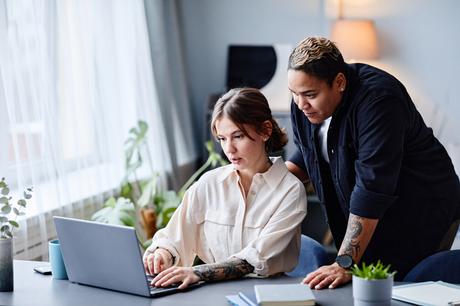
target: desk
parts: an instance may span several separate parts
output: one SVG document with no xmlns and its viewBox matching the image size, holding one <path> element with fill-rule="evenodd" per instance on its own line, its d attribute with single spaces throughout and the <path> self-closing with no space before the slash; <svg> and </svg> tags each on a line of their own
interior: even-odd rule
<svg viewBox="0 0 460 306">
<path fill-rule="evenodd" d="M 285 276 L 273 279 L 247 279 L 207 284 L 201 287 L 187 292 L 175 294 L 154 299 L 76 284 L 70 282 L 66 280 L 55 280 L 50 276 L 46 276 L 33 272 L 33 267 L 43 263 L 28 261 L 14 261 L 15 291 L 10 293 L 0 292 L 0 305 L 44 305 L 51 306 L 56 305 L 63 306 L 94 305 L 101 306 L 108 305 L 115 306 L 119 305 L 146 306 L 176 305 L 217 306 L 228 306 L 226 295 L 236 294 L 240 291 L 252 288 L 255 284 L 294 283 L 300 282 L 301 278 L 292 278 Z M 313 290 L 318 306 L 338 305 L 342 306 L 353 305 L 351 284 L 334 290 Z M 405 303 L 393 300 L 391 305 L 409 305 Z"/>
</svg>

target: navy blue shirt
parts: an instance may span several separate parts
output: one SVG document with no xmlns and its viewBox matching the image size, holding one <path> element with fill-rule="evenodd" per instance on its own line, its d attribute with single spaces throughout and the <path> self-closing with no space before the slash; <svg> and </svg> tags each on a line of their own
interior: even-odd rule
<svg viewBox="0 0 460 306">
<path fill-rule="evenodd" d="M 328 132 L 327 145 L 329 165 L 323 160 L 317 136 L 320 125 L 311 124 L 295 104 L 291 104 L 291 117 L 297 151 L 289 160 L 308 172 L 317 194 L 326 211 L 328 220 L 337 248 L 341 245 L 345 232 L 349 213 L 367 218 L 380 219 L 375 232 L 361 260 L 367 263 L 375 262 L 379 259 L 398 270 L 397 279 L 402 279 L 407 272 L 422 259 L 436 252 L 450 225 L 460 217 L 460 184 L 450 159 L 445 149 L 426 125 L 403 85 L 395 78 L 386 72 L 365 64 L 350 64 L 346 69 L 347 87 L 342 100 L 333 115 Z"/>
</svg>

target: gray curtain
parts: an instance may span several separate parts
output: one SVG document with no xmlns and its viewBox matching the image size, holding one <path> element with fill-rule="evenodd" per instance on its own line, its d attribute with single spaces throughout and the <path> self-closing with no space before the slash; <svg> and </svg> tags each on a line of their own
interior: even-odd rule
<svg viewBox="0 0 460 306">
<path fill-rule="evenodd" d="M 155 83 L 160 101 L 160 110 L 168 141 L 167 145 L 171 156 L 172 168 L 171 182 L 176 190 L 189 175 L 185 169 L 192 170 L 198 157 L 193 138 L 193 126 L 191 120 L 192 116 L 189 96 L 186 80 L 186 76 L 177 9 L 176 0 L 144 0 L 153 70 Z"/>
</svg>

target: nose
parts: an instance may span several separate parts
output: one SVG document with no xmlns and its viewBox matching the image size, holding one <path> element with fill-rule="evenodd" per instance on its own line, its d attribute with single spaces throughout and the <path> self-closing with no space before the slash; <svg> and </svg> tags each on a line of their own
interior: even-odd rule
<svg viewBox="0 0 460 306">
<path fill-rule="evenodd" d="M 227 154 L 229 153 L 233 153 L 237 150 L 235 150 L 235 145 L 234 147 L 233 141 L 230 140 L 226 142 L 223 149 L 224 149 L 224 150 Z"/>
<path fill-rule="evenodd" d="M 301 95 L 298 96 L 298 101 L 297 105 L 299 110 L 303 110 L 307 109 L 311 106 L 307 98 Z"/>
</svg>

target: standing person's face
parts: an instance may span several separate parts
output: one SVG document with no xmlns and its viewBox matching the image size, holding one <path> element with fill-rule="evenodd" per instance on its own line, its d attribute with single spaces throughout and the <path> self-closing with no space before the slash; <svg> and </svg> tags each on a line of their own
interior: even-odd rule
<svg viewBox="0 0 460 306">
<path fill-rule="evenodd" d="M 224 116 L 221 119 L 217 120 L 215 125 L 217 138 L 218 139 L 225 154 L 236 170 L 243 172 L 247 172 L 250 174 L 254 174 L 261 171 L 266 167 L 267 161 L 267 155 L 265 151 L 265 143 L 264 138 L 268 136 L 259 135 L 251 125 L 243 125 L 247 132 L 254 140 L 253 140 L 246 136 L 234 122 Z"/>
<path fill-rule="evenodd" d="M 310 75 L 302 71 L 289 69 L 288 72 L 288 85 L 293 97 L 294 101 L 299 109 L 301 110 L 311 123 L 316 124 L 321 123 L 332 115 L 341 101 L 346 82 L 344 75 L 340 72 L 330 86 L 326 81 Z"/>
</svg>

